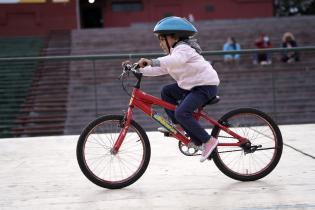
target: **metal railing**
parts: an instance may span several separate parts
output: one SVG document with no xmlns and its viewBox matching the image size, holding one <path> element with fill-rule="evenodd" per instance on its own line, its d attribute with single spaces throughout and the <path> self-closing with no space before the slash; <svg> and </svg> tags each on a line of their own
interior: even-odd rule
<svg viewBox="0 0 315 210">
<path fill-rule="evenodd" d="M 46 56 L 24 57 L 8 57 L 0 58 L 0 62 L 3 61 L 30 61 L 34 60 L 41 61 L 55 61 L 68 60 L 66 61 L 73 60 L 83 60 L 81 59 L 90 60 L 99 60 L 122 59 L 132 59 L 144 57 L 152 58 L 154 57 L 163 56 L 166 54 L 160 53 L 124 53 L 120 54 L 112 54 L 90 55 L 76 55 L 54 56 Z M 257 49 L 246 49 L 231 51 L 220 51 L 222 50 L 206 51 L 202 52 L 202 55 L 207 56 L 221 55 L 230 54 L 245 54 L 266 53 L 270 53 L 295 52 L 293 51 L 302 52 L 311 52 L 315 51 L 315 46 L 303 46 L 305 47 L 285 48 L 279 48 Z"/>
</svg>

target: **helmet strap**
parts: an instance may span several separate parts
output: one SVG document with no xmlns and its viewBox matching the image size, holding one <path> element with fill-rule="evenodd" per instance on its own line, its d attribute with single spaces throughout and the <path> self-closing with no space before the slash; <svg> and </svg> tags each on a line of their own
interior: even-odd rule
<svg viewBox="0 0 315 210">
<path fill-rule="evenodd" d="M 165 35 L 162 36 L 165 38 L 166 43 L 169 53 L 170 54 L 171 54 L 170 50 L 170 46 L 168 40 L 167 41 L 167 36 Z"/>
</svg>

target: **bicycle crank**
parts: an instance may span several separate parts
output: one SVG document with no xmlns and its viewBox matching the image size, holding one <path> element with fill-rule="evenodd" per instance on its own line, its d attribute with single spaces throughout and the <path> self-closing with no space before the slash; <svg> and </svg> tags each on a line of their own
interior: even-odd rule
<svg viewBox="0 0 315 210">
<path fill-rule="evenodd" d="M 196 146 L 194 143 L 190 142 L 186 145 L 179 141 L 179 144 L 178 144 L 180 152 L 187 156 L 196 156 L 201 154 L 199 153 L 197 152 L 202 150 L 201 149 L 200 146 Z"/>
</svg>

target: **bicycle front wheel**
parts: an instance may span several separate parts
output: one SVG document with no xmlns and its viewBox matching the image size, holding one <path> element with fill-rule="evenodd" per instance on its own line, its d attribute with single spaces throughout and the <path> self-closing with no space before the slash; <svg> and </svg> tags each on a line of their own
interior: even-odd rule
<svg viewBox="0 0 315 210">
<path fill-rule="evenodd" d="M 266 176 L 275 168 L 279 161 L 282 153 L 283 145 L 281 132 L 275 122 L 266 114 L 258 110 L 250 108 L 240 108 L 232 111 L 226 114 L 220 119 L 220 123 L 239 135 L 248 139 L 250 143 L 250 146 L 244 147 L 218 146 L 216 150 L 213 154 L 213 159 L 217 167 L 226 175 L 234 179 L 242 181 L 252 181 L 260 179 Z M 239 141 L 219 128 L 219 127 L 215 127 L 212 132 L 213 136 L 218 138 L 220 143 L 235 143 Z"/>
<path fill-rule="evenodd" d="M 150 144 L 147 136 L 142 127 L 138 125 L 135 121 L 131 121 L 131 125 L 119 150 L 118 153 L 114 153 L 112 149 L 118 137 L 121 130 L 124 126 L 123 116 L 117 115 L 107 115 L 99 118 L 89 124 L 83 131 L 79 138 L 77 146 L 77 159 L 81 170 L 86 177 L 95 184 L 102 187 L 110 189 L 116 189 L 125 187 L 132 184 L 142 176 L 148 165 L 150 158 Z"/>
</svg>

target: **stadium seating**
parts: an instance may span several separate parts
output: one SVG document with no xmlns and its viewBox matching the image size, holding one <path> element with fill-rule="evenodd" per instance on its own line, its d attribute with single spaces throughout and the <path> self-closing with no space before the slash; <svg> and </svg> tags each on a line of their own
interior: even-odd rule
<svg viewBox="0 0 315 210">
<path fill-rule="evenodd" d="M 19 113 L 19 109 L 20 105 L 24 102 L 27 95 L 32 82 L 32 78 L 36 70 L 38 65 L 38 61 L 24 62 L 8 62 L 0 62 L 0 71 L 1 75 L 0 80 L 0 137 L 7 137 L 11 136 L 11 130 L 16 124 L 15 119 Z M 35 37 L 30 37 L 26 38 L 0 38 L 0 57 L 9 57 L 32 56 L 38 56 L 43 45 L 43 39 Z"/>
<path fill-rule="evenodd" d="M 126 110 L 130 96 L 123 91 L 118 77 L 121 72 L 121 60 L 97 60 L 85 59 L 72 61 L 50 61 L 40 62 L 34 75 L 27 97 L 20 107 L 19 116 L 15 121 L 15 125 L 12 133 L 16 136 L 43 135 L 79 134 L 85 125 L 98 116 L 106 114 L 123 114 L 122 110 Z M 312 59 L 315 52 L 301 52 L 301 62 L 289 64 L 279 62 L 279 53 L 273 54 L 273 64 L 266 66 L 252 65 L 252 55 L 242 55 L 241 62 L 237 65 L 229 65 L 224 63 L 221 56 L 207 56 L 219 73 L 221 81 L 219 92 L 221 99 L 220 103 L 209 106 L 205 109 L 212 115 L 217 118 L 231 109 L 250 106 L 258 108 L 273 116 L 279 124 L 304 123 L 314 122 L 315 116 L 315 103 L 313 99 L 315 95 L 315 63 Z M 161 52 L 156 39 L 152 34 L 153 24 L 136 24 L 128 28 L 114 28 L 79 30 L 75 30 L 71 32 L 54 32 L 46 39 L 47 47 L 42 51 L 42 55 L 85 55 L 119 53 Z M 253 42 L 260 32 L 264 32 L 269 35 L 274 47 L 280 47 L 282 34 L 287 31 L 291 31 L 295 35 L 300 46 L 315 45 L 313 38 L 315 30 L 315 16 L 307 17 L 270 18 L 246 20 L 224 20 L 195 22 L 199 32 L 198 39 L 203 50 L 221 50 L 223 44 L 228 36 L 235 36 L 243 48 L 253 48 Z M 162 86 L 173 81 L 168 75 L 154 78 L 145 78 L 142 83 L 143 90 L 158 97 Z M 157 124 L 149 120 L 140 111 L 135 111 L 135 119 L 147 130 L 156 129 Z M 163 113 L 162 109 L 157 109 L 159 113 Z M 307 30 L 304 25 L 308 25 Z"/>
<path fill-rule="evenodd" d="M 41 61 L 38 66 L 33 78 L 32 83 L 25 101 L 20 107 L 19 114 L 16 120 L 16 125 L 12 130 L 12 134 L 15 136 L 25 136 L 32 135 L 30 136 L 45 135 L 58 135 L 63 134 L 64 128 L 64 124 L 66 117 L 66 112 L 67 94 L 69 75 L 69 61 Z M 43 56 L 70 55 L 70 31 L 52 31 L 47 38 L 46 45 L 41 54 Z"/>
<path fill-rule="evenodd" d="M 314 52 L 310 53 L 302 53 L 302 61 L 294 64 L 284 64 L 279 61 L 279 53 L 273 55 L 273 65 L 268 66 L 252 65 L 252 55 L 243 55 L 240 64 L 232 66 L 222 63 L 222 56 L 208 56 L 209 60 L 214 61 L 214 66 L 221 78 L 220 92 L 221 100 L 219 104 L 207 107 L 207 110 L 217 118 L 231 109 L 247 106 L 259 108 L 273 116 L 281 124 L 314 122 L 315 101 L 309 98 L 314 98 L 315 88 L 312 82 L 315 78 L 314 63 L 312 59 Z M 93 65 L 90 61 L 72 62 L 70 71 L 72 75 L 80 75 L 80 77 L 72 77 L 69 79 L 76 82 L 70 82 L 68 109 L 68 114 L 65 132 L 69 134 L 77 133 L 85 124 L 97 116 L 105 114 L 122 114 L 122 109 L 126 110 L 129 96 L 123 92 L 117 77 L 120 73 L 120 61 L 95 61 L 97 80 L 97 86 L 93 86 Z M 199 33 L 198 38 L 204 50 L 221 50 L 223 44 L 228 36 L 234 35 L 244 48 L 254 48 L 254 40 L 262 31 L 269 35 L 274 47 L 280 47 L 282 34 L 287 31 L 294 33 L 300 46 L 314 45 L 313 34 L 315 30 L 315 17 L 294 17 L 292 18 L 270 18 L 247 20 L 205 21 L 196 23 Z M 122 28 L 81 30 L 72 32 L 72 54 L 117 53 L 152 52 L 161 52 L 156 39 L 152 34 L 152 24 L 138 24 L 128 29 Z M 143 89 L 152 94 L 158 96 L 162 86 L 171 82 L 171 78 L 167 76 L 156 78 L 145 78 L 143 82 Z M 136 111 L 134 118 L 148 130 L 155 129 L 157 125 L 149 122 L 146 116 Z M 97 112 L 95 111 L 94 94 L 95 88 L 97 92 Z M 304 25 L 310 26 L 306 31 Z M 163 113 L 161 109 L 157 110 Z"/>
</svg>

